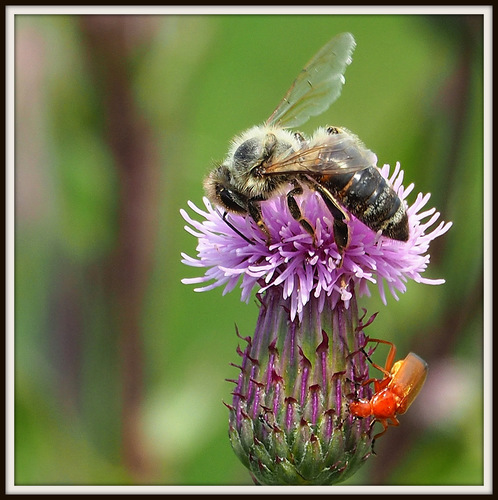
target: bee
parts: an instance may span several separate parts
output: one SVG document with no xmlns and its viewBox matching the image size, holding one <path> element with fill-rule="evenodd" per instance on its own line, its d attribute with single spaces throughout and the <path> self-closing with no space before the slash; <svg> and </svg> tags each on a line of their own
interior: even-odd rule
<svg viewBox="0 0 498 500">
<path fill-rule="evenodd" d="M 297 77 L 278 106 L 263 124 L 249 129 L 233 140 L 226 159 L 209 173 L 203 183 L 207 196 L 214 204 L 223 207 L 225 221 L 234 229 L 227 219 L 228 213 L 249 215 L 265 235 L 269 245 L 271 239 L 269 231 L 263 219 L 260 204 L 274 195 L 285 194 L 290 213 L 314 239 L 314 228 L 302 213 L 295 197 L 303 193 L 303 186 L 307 186 L 320 194 L 333 217 L 333 234 L 341 259 L 350 239 L 348 220 L 351 213 L 372 230 L 394 240 L 407 241 L 409 236 L 408 219 L 403 203 L 376 166 L 377 158 L 354 134 L 342 127 L 321 127 L 309 138 L 300 132 L 288 130 L 304 123 L 311 117 L 322 113 L 339 97 L 344 83 L 344 74 L 356 44 L 351 33 L 342 33 L 333 38 L 319 50 Z"/>
</svg>

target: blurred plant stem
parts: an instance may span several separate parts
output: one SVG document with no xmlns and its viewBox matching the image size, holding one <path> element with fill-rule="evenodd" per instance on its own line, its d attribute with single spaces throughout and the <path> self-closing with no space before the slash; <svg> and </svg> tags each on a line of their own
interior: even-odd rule
<svg viewBox="0 0 498 500">
<path fill-rule="evenodd" d="M 133 92 L 133 82 L 130 78 L 130 60 L 137 47 L 146 45 L 154 31 L 147 16 L 107 16 L 92 15 L 80 17 L 80 24 L 87 55 L 88 65 L 100 94 L 103 130 L 116 166 L 119 186 L 117 214 L 118 233 L 115 248 L 103 266 L 103 273 L 109 277 L 110 296 L 114 297 L 112 315 L 113 323 L 118 333 L 118 347 L 122 373 L 122 449 L 124 464 L 135 480 L 146 479 L 151 472 L 143 442 L 140 413 L 144 390 L 144 344 L 141 320 L 144 292 L 151 263 L 155 215 L 157 208 L 157 184 L 158 162 L 151 128 L 142 115 Z"/>
</svg>

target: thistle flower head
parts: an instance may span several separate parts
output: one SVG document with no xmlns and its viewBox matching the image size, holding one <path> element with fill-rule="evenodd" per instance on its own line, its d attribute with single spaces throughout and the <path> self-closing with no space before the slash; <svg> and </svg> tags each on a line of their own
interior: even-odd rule
<svg viewBox="0 0 498 500">
<path fill-rule="evenodd" d="M 353 474 L 371 453 L 373 417 L 358 419 L 349 413 L 349 400 L 372 397 L 369 379 L 362 320 L 358 316 L 357 297 L 370 293 L 369 286 L 377 285 L 383 302 L 387 302 L 384 285 L 397 300 L 397 293 L 404 293 L 408 279 L 427 284 L 441 284 L 444 280 L 431 280 L 422 276 L 429 262 L 428 250 L 430 242 L 447 231 L 452 224 L 441 222 L 434 228 L 440 213 L 425 208 L 430 196 L 419 194 L 411 207 L 405 201 L 414 186 L 402 187 L 403 175 L 398 163 L 390 178 L 387 164 L 380 171 L 405 205 L 410 235 L 406 242 L 396 241 L 376 233 L 352 215 L 348 219 L 349 243 L 341 255 L 334 239 L 334 219 L 320 194 L 303 186 L 304 192 L 295 198 L 301 212 L 313 229 L 313 236 L 290 213 L 286 196 L 274 196 L 260 203 L 262 218 L 269 234 L 264 234 L 250 216 L 224 214 L 204 198 L 205 211 L 189 202 L 189 206 L 204 220 L 196 221 L 182 209 L 187 231 L 198 238 L 197 258 L 182 254 L 184 264 L 207 269 L 202 277 L 183 279 L 184 283 L 203 284 L 195 291 L 206 291 L 222 285 L 226 294 L 240 284 L 243 300 L 247 301 L 256 288 L 261 305 L 254 337 L 244 337 L 245 346 L 237 351 L 242 358 L 238 378 L 234 380 L 233 400 L 229 407 L 229 433 L 233 449 L 259 484 L 334 484 Z"/>
<path fill-rule="evenodd" d="M 262 215 L 271 237 L 271 245 L 251 217 L 229 214 L 228 224 L 220 211 L 204 198 L 205 210 L 200 209 L 189 201 L 190 208 L 202 217 L 202 221 L 193 220 L 183 209 L 181 214 L 187 222 L 186 230 L 198 238 L 197 258 L 182 254 L 184 264 L 207 269 L 203 276 L 181 280 L 185 283 L 204 284 L 194 290 L 203 291 L 224 285 L 224 294 L 234 289 L 240 281 L 242 300 L 248 301 L 254 288 L 260 293 L 277 286 L 289 304 L 290 319 L 302 318 L 305 306 L 313 298 L 318 300 L 318 311 L 322 311 L 326 300 L 333 308 L 340 301 L 348 308 L 354 289 L 358 295 L 370 295 L 369 285 L 377 285 L 382 301 L 386 303 L 385 284 L 395 299 L 406 290 L 406 282 L 410 279 L 425 284 L 442 284 L 444 280 L 423 278 L 423 274 L 431 257 L 427 254 L 430 242 L 447 231 L 452 224 L 441 222 L 435 227 L 439 215 L 434 208 L 424 209 L 431 195 L 419 194 L 413 204 L 406 207 L 410 234 L 408 242 L 399 242 L 377 234 L 351 215 L 349 220 L 350 240 L 342 260 L 334 240 L 332 215 L 318 193 L 305 188 L 305 193 L 297 198 L 301 210 L 314 229 L 314 238 L 290 215 L 285 196 L 275 196 L 261 203 Z M 388 164 L 379 170 L 390 183 L 403 203 L 414 186 L 402 187 L 403 173 L 398 163 L 390 178 Z"/>
</svg>

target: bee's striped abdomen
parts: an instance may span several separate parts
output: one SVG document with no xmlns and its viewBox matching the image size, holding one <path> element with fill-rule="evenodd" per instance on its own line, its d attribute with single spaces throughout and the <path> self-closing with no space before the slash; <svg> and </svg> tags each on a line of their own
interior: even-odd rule
<svg viewBox="0 0 498 500">
<path fill-rule="evenodd" d="M 375 231 L 381 230 L 383 235 L 396 240 L 407 241 L 409 236 L 408 219 L 402 202 L 376 167 L 372 166 L 353 173 L 347 173 L 333 176 L 328 180 L 328 185 L 340 203 L 363 223 Z"/>
</svg>

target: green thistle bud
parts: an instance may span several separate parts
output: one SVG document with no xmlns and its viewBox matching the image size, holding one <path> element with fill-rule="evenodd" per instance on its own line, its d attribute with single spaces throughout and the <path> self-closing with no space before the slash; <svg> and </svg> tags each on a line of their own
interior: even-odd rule
<svg viewBox="0 0 498 500">
<path fill-rule="evenodd" d="M 351 398 L 371 397 L 371 387 L 361 385 L 368 377 L 368 363 L 362 350 L 366 341 L 354 294 L 347 309 L 343 303 L 320 305 L 318 299 L 313 298 L 305 305 L 301 321 L 296 318 L 291 320 L 287 302 L 282 297 L 282 292 L 276 287 L 267 290 L 263 297 L 254 338 L 245 337 L 245 350 L 237 350 L 242 359 L 239 375 L 233 395 L 233 402 L 229 407 L 229 434 L 233 449 L 241 461 L 250 471 L 255 483 L 267 485 L 330 485 L 342 481 L 354 473 L 365 461 L 371 453 L 372 439 L 371 434 L 372 418 L 356 419 L 348 413 L 348 403 Z"/>
</svg>

